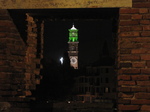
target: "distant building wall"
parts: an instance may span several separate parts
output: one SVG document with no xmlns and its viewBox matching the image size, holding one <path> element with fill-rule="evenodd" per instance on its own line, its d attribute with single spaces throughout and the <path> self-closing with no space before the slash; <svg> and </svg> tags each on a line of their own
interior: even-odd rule
<svg viewBox="0 0 150 112">
<path fill-rule="evenodd" d="M 118 65 L 118 111 L 121 112 L 135 111 L 142 112 L 146 111 L 146 112 L 150 111 L 150 81 L 150 49 L 150 8 L 149 10 L 150 5 L 150 1 L 148 0 L 133 0 L 133 4 L 132 8 L 120 8 L 119 17 L 118 39 L 118 61 L 117 59 Z"/>
<path fill-rule="evenodd" d="M 93 67 L 87 67 L 87 73 L 86 73 L 83 75 L 79 76 L 75 78 L 75 91 L 77 98 L 76 100 L 86 102 L 95 102 L 96 99 L 101 100 L 99 99 L 104 99 L 115 100 L 116 98 L 116 77 L 115 72 L 113 66 L 95 66 Z"/>
</svg>

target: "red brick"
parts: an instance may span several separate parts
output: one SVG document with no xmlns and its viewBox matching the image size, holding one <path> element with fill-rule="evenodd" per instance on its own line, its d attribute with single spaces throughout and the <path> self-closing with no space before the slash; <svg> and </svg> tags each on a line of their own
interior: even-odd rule
<svg viewBox="0 0 150 112">
<path fill-rule="evenodd" d="M 145 68 L 141 69 L 141 73 L 144 74 L 149 74 L 150 72 L 150 68 L 146 68 L 144 69 Z"/>
<path fill-rule="evenodd" d="M 34 62 L 37 64 L 40 64 L 41 60 L 42 59 L 37 58 L 35 60 L 34 58 Z"/>
<path fill-rule="evenodd" d="M 138 25 L 139 23 L 139 21 L 135 20 L 131 20 L 129 21 L 120 21 L 119 25 L 122 26 L 127 26 Z"/>
<path fill-rule="evenodd" d="M 132 40 L 130 41 L 137 43 L 149 43 L 150 42 L 150 38 L 148 37 L 138 37 L 136 38 L 132 38 Z"/>
<path fill-rule="evenodd" d="M 137 85 L 142 86 L 150 86 L 150 81 L 137 81 Z"/>
<path fill-rule="evenodd" d="M 132 48 L 132 49 L 134 48 L 139 49 L 137 48 L 141 48 L 141 44 L 139 43 L 134 43 L 129 40 L 122 39 L 124 40 L 121 40 L 120 44 L 120 48 Z"/>
<path fill-rule="evenodd" d="M 133 14 L 135 15 L 132 15 L 131 19 L 142 19 L 142 15 L 138 14 Z"/>
<path fill-rule="evenodd" d="M 4 79 L 4 78 L 8 79 L 11 78 L 11 73 L 9 73 L 1 72 L 0 75 L 0 79 Z"/>
<path fill-rule="evenodd" d="M 37 44 L 37 40 L 35 39 L 31 41 L 29 40 L 26 41 L 29 43 L 35 45 Z"/>
<path fill-rule="evenodd" d="M 1 26 L 14 27 L 14 25 L 12 21 L 6 20 L 0 20 L 0 28 Z"/>
<path fill-rule="evenodd" d="M 7 15 L 8 17 L 8 11 L 3 9 L 0 9 L 0 15 Z"/>
<path fill-rule="evenodd" d="M 141 20 L 140 23 L 141 24 L 143 25 L 150 24 L 150 20 Z"/>
<path fill-rule="evenodd" d="M 150 104 L 150 100 L 131 100 L 131 104 Z"/>
<path fill-rule="evenodd" d="M 6 32 L 10 31 L 10 28 L 8 27 L 0 27 L 0 32 Z"/>
<path fill-rule="evenodd" d="M 143 30 L 150 30 L 150 26 L 148 25 L 144 26 L 143 25 Z"/>
<path fill-rule="evenodd" d="M 25 50 L 25 47 L 20 45 L 16 45 L 14 45 L 15 50 L 21 50 L 19 51 Z M 15 41 L 15 44 L 18 42 L 16 41 Z"/>
<path fill-rule="evenodd" d="M 0 60 L 0 66 L 3 66 L 11 64 L 9 62 L 5 60 L 4 62 L 4 60 Z"/>
<path fill-rule="evenodd" d="M 11 83 L 15 85 L 16 84 L 20 84 L 18 83 L 25 84 L 31 82 L 29 81 L 21 80 L 21 78 L 18 78 L 14 79 L 15 80 Z M 23 77 L 22 79 L 24 79 Z"/>
<path fill-rule="evenodd" d="M 130 87 L 119 87 L 118 90 L 120 92 L 131 92 L 131 91 Z"/>
<path fill-rule="evenodd" d="M 142 47 L 148 49 L 150 48 L 150 44 L 148 43 L 146 43 L 141 46 Z M 146 52 L 149 53 L 149 52 L 150 51 Z"/>
<path fill-rule="evenodd" d="M 29 80 L 30 78 L 31 80 L 31 74 L 29 73 L 25 73 L 25 79 Z"/>
<path fill-rule="evenodd" d="M 133 46 L 136 44 L 126 41 L 124 41 L 120 43 L 119 42 L 121 50 L 124 48 L 128 49 L 129 48 L 137 48 Z M 140 44 L 140 46 L 141 46 L 141 45 Z"/>
<path fill-rule="evenodd" d="M 5 17 L 5 15 L 1 15 L 0 18 L 0 20 L 11 20 L 11 17 L 6 15 Z"/>
<path fill-rule="evenodd" d="M 138 99 L 150 99 L 150 93 L 144 93 L 140 92 L 142 93 L 135 93 L 135 98 Z"/>
<path fill-rule="evenodd" d="M 144 36 L 142 37 L 146 36 L 145 37 L 150 36 L 150 31 L 144 31 L 146 32 L 141 32 L 141 36 Z"/>
<path fill-rule="evenodd" d="M 0 95 L 11 95 L 14 96 L 12 95 L 17 95 L 17 91 L 0 91 Z"/>
<path fill-rule="evenodd" d="M 142 26 L 131 26 L 131 31 L 139 31 L 143 30 Z"/>
<path fill-rule="evenodd" d="M 22 108 L 29 107 L 29 104 L 28 103 L 20 102 L 14 102 L 16 103 L 12 104 L 12 106 L 16 106 L 17 105 L 19 107 L 24 107 Z M 18 111 L 21 112 L 29 112 L 27 111 Z"/>
<path fill-rule="evenodd" d="M 3 67 L 0 67 L 0 72 L 11 72 L 16 71 L 11 67 L 7 67 L 9 66 L 5 67 L 7 66 Z"/>
<path fill-rule="evenodd" d="M 122 20 L 126 20 L 131 19 L 131 15 L 121 15 L 119 16 L 120 18 L 118 19 Z"/>
<path fill-rule="evenodd" d="M 141 55 L 141 60 L 150 60 L 150 55 L 147 54 L 143 55 L 145 54 Z"/>
<path fill-rule="evenodd" d="M 148 13 L 148 9 L 146 8 L 141 8 L 140 10 L 139 8 L 139 13 Z"/>
<path fill-rule="evenodd" d="M 150 9 L 149 7 L 149 11 L 150 13 Z M 149 1 L 150 1 L 150 0 L 147 0 Z"/>
<path fill-rule="evenodd" d="M 119 104 L 118 106 L 118 110 L 128 110 L 130 111 L 133 110 L 131 111 L 135 110 L 139 110 L 140 108 L 140 106 L 138 105 L 125 105 Z"/>
<path fill-rule="evenodd" d="M 15 68 L 25 68 L 25 63 L 21 62 L 11 62 L 10 66 L 15 66 Z"/>
<path fill-rule="evenodd" d="M 145 62 L 134 62 L 136 63 L 132 63 L 132 66 L 135 68 L 144 68 L 146 66 Z"/>
<path fill-rule="evenodd" d="M 7 55 L 5 54 L 0 54 L 0 59 L 3 60 L 7 60 Z"/>
<path fill-rule="evenodd" d="M 39 75 L 40 73 L 40 69 L 35 69 L 34 72 L 34 74 Z"/>
<path fill-rule="evenodd" d="M 131 37 L 140 36 L 140 33 L 138 32 L 121 32 L 119 35 L 119 36 L 124 37 Z"/>
<path fill-rule="evenodd" d="M 135 8 L 149 8 L 150 6 L 150 2 L 146 2 L 140 3 L 142 2 L 136 3 L 133 2 L 132 7 Z M 142 0 L 142 1 L 143 1 L 144 0 Z"/>
<path fill-rule="evenodd" d="M 132 80 L 149 80 L 149 78 L 150 76 L 146 75 L 131 75 Z"/>
<path fill-rule="evenodd" d="M 1 92 L 3 90 L 10 90 L 11 89 L 11 85 L 9 84 L 0 84 L 0 88 Z"/>
<path fill-rule="evenodd" d="M 120 49 L 120 54 L 130 54 L 131 52 L 131 50 L 129 49 Z"/>
<path fill-rule="evenodd" d="M 4 38 L 8 35 L 6 33 L 2 32 L 0 32 L 0 38 Z"/>
<path fill-rule="evenodd" d="M 130 104 L 131 101 L 126 99 L 118 99 L 118 103 L 121 104 Z"/>
<path fill-rule="evenodd" d="M 120 63 L 120 67 L 123 68 L 127 68 L 132 67 L 132 63 Z"/>
<path fill-rule="evenodd" d="M 139 13 L 139 9 L 129 8 L 121 8 L 119 13 L 122 14 L 130 14 Z"/>
<path fill-rule="evenodd" d="M 141 108 L 142 111 L 150 111 L 150 105 L 142 105 Z"/>
<path fill-rule="evenodd" d="M 150 51 L 147 49 L 132 49 L 131 52 L 133 54 L 141 54 L 148 53 Z"/>
<path fill-rule="evenodd" d="M 16 55 L 12 55 L 6 58 L 11 61 L 17 60 L 15 61 L 24 61 L 24 57 L 22 56 Z"/>
<path fill-rule="evenodd" d="M 127 68 L 126 69 L 124 68 L 120 70 L 119 69 L 119 73 L 126 74 L 140 74 L 141 73 L 140 69 L 129 68 L 131 69 Z"/>
<path fill-rule="evenodd" d="M 132 87 L 131 90 L 131 92 L 146 92 L 147 90 L 147 88 L 145 87 Z"/>
<path fill-rule="evenodd" d="M 123 61 L 136 61 L 140 60 L 140 56 L 136 55 L 128 55 L 124 56 L 120 56 L 120 60 Z"/>
<path fill-rule="evenodd" d="M 118 93 L 118 97 L 125 98 L 132 98 L 134 95 L 130 93 Z"/>
<path fill-rule="evenodd" d="M 123 81 L 127 80 L 130 80 L 131 79 L 130 75 L 118 75 L 118 80 L 125 80 Z"/>
<path fill-rule="evenodd" d="M 146 64 L 149 69 L 150 67 L 150 61 L 146 61 Z"/>
<path fill-rule="evenodd" d="M 144 16 L 143 14 L 143 19 L 150 19 L 150 14 L 145 14 Z"/>
<path fill-rule="evenodd" d="M 120 26 L 119 30 L 121 31 L 119 32 L 124 32 L 131 31 L 131 27 L 124 26 Z"/>
<path fill-rule="evenodd" d="M 25 91 L 24 90 L 23 95 L 27 96 L 31 96 L 32 95 L 31 91 L 27 90 L 29 91 Z"/>
<path fill-rule="evenodd" d="M 28 36 L 31 37 L 37 37 L 37 34 L 35 33 L 28 33 Z"/>
<path fill-rule="evenodd" d="M 26 53 L 23 51 L 16 51 L 12 50 L 9 52 L 13 55 L 18 55 L 25 56 Z"/>
<path fill-rule="evenodd" d="M 147 92 L 150 92 L 150 87 L 147 87 Z"/>
<path fill-rule="evenodd" d="M 131 86 L 136 85 L 135 81 L 118 81 L 118 85 L 130 85 Z"/>
</svg>

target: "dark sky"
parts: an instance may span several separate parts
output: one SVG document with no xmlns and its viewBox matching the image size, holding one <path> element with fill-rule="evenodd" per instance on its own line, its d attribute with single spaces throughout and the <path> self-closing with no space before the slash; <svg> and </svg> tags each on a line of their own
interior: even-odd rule
<svg viewBox="0 0 150 112">
<path fill-rule="evenodd" d="M 96 20 L 94 21 L 74 21 L 76 22 L 70 21 L 45 21 L 45 31 L 44 37 L 45 35 L 45 40 L 44 55 L 47 60 L 51 58 L 57 61 L 59 61 L 59 58 L 64 55 L 62 54 L 66 51 L 68 51 L 68 43 L 69 33 L 68 29 L 71 29 L 73 22 L 75 26 L 79 31 L 78 35 L 79 39 L 79 60 L 83 62 L 90 62 L 90 63 L 95 61 L 98 60 L 99 56 L 102 51 L 103 42 L 106 40 L 108 43 L 109 50 L 111 50 L 112 46 L 112 24 L 110 20 L 102 20 L 96 21 Z"/>
</svg>

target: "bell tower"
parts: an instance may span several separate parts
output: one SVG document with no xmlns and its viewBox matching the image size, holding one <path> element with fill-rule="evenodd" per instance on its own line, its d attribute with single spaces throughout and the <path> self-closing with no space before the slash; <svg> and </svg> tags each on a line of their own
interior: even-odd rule
<svg viewBox="0 0 150 112">
<path fill-rule="evenodd" d="M 77 30 L 74 26 L 74 24 L 70 30 L 69 28 L 69 42 L 68 40 L 69 48 L 68 53 L 70 60 L 70 66 L 74 67 L 74 69 L 78 69 L 78 42 L 79 44 L 78 39 L 78 28 Z"/>
</svg>

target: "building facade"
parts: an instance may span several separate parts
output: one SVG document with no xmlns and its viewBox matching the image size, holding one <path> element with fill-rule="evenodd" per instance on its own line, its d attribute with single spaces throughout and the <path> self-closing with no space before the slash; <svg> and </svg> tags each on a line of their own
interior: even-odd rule
<svg viewBox="0 0 150 112">
<path fill-rule="evenodd" d="M 116 78 L 114 70 L 115 69 L 111 66 L 99 66 L 95 67 L 87 67 L 87 71 L 86 71 L 85 75 L 82 75 L 75 78 L 75 88 L 74 90 L 76 94 L 76 97 L 77 101 L 86 102 L 91 102 L 89 103 L 105 100 L 115 100 L 116 98 Z"/>
</svg>

